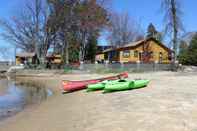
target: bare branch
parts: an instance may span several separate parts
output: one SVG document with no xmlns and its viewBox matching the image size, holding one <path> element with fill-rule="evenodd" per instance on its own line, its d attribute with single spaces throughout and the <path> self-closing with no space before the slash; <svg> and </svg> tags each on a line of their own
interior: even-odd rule
<svg viewBox="0 0 197 131">
<path fill-rule="evenodd" d="M 174 60 L 173 58 L 174 63 L 175 63 L 177 55 L 178 41 L 179 40 L 178 37 L 179 37 L 181 32 L 184 30 L 182 22 L 181 17 L 183 13 L 181 9 L 181 5 L 180 0 L 163 0 L 161 5 L 164 12 L 164 19 L 166 24 L 165 31 L 166 33 L 171 34 L 172 38 L 173 45 L 173 49 L 175 54 Z"/>
<path fill-rule="evenodd" d="M 109 27 L 110 34 L 109 38 L 112 45 L 117 46 L 121 46 L 128 43 L 136 40 L 139 36 L 143 36 L 143 35 L 140 31 L 140 29 L 139 24 L 129 17 L 128 13 L 123 13 L 121 14 L 115 13 L 111 16 L 110 25 L 110 29 Z"/>
<path fill-rule="evenodd" d="M 49 13 L 47 12 L 49 11 L 46 3 L 42 0 L 35 0 L 31 1 L 27 1 L 27 2 L 23 11 L 16 16 L 8 20 L 0 20 L 0 27 L 2 27 L 3 31 L 1 35 L 2 38 L 8 41 L 12 44 L 13 44 L 19 48 L 26 51 L 36 52 L 38 54 L 43 55 L 45 56 L 48 49 L 43 45 L 46 45 L 46 47 L 50 47 L 49 46 L 46 40 L 48 36 L 46 32 L 46 25 Z M 39 48 L 45 48 L 41 50 Z"/>
</svg>

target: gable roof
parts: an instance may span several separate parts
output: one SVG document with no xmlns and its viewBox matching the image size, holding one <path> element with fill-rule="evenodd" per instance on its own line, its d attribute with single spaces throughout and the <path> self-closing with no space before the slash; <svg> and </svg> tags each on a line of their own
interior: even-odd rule
<svg viewBox="0 0 197 131">
<path fill-rule="evenodd" d="M 135 48 L 145 43 L 146 42 L 151 41 L 155 41 L 157 43 L 163 48 L 169 52 L 174 52 L 172 50 L 159 41 L 153 38 L 147 38 L 149 39 L 145 39 L 138 41 L 129 43 L 121 47 L 115 48 L 110 48 L 103 51 L 103 53 L 105 53 L 116 50 L 120 51 L 123 50 L 128 49 Z"/>
<path fill-rule="evenodd" d="M 124 47 L 129 47 L 136 46 L 141 43 L 145 42 L 145 39 L 141 40 L 135 42 L 132 42 L 123 46 Z"/>
<path fill-rule="evenodd" d="M 20 53 L 16 54 L 16 57 L 21 57 L 30 58 L 35 56 L 37 54 L 33 53 L 23 52 L 24 53 Z"/>
</svg>

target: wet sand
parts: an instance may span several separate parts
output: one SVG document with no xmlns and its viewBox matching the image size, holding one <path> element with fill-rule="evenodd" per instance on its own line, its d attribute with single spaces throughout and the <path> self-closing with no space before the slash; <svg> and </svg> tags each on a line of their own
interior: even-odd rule
<svg viewBox="0 0 197 131">
<path fill-rule="evenodd" d="M 5 94 L 7 90 L 8 83 L 5 79 L 1 79 L 0 77 L 0 96 Z"/>
<path fill-rule="evenodd" d="M 48 87 L 54 92 L 54 95 L 50 97 L 40 105 L 29 108 L 13 117 L 1 122 L 0 123 L 0 131 L 132 131 L 130 130 L 139 131 L 193 131 L 197 130 L 197 75 L 193 74 L 187 74 L 167 72 L 156 72 L 158 73 L 135 74 L 130 74 L 129 79 L 142 78 L 150 79 L 151 81 L 148 87 L 136 90 L 104 94 L 100 91 L 88 93 L 85 90 L 62 95 L 59 89 L 61 80 L 65 79 L 74 80 L 96 78 L 102 75 L 88 74 L 81 75 L 77 74 L 69 75 L 57 75 L 53 77 L 27 77 L 22 80 L 31 80 Z"/>
</svg>

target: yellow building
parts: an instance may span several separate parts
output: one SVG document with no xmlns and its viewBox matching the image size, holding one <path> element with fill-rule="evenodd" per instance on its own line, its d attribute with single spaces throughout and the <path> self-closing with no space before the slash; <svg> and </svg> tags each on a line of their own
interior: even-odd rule
<svg viewBox="0 0 197 131">
<path fill-rule="evenodd" d="M 35 53 L 24 52 L 16 54 L 16 65 L 25 64 L 25 65 L 28 64 L 35 64 L 37 59 L 37 57 Z"/>
<path fill-rule="evenodd" d="M 128 63 L 134 63 L 138 62 L 149 63 L 153 62 L 164 63 L 169 63 L 171 62 L 171 58 L 173 51 L 167 47 L 162 43 L 158 41 L 153 38 L 149 38 L 149 39 L 142 40 L 135 42 L 130 43 L 122 47 L 116 48 L 110 48 L 97 55 L 96 58 L 104 58 L 105 62 L 107 60 L 111 62 Z"/>
<path fill-rule="evenodd" d="M 58 54 L 54 55 L 56 54 L 53 54 L 49 55 L 45 58 L 47 58 L 47 62 L 51 63 L 52 64 L 58 64 L 56 65 L 61 64 L 63 63 L 61 55 Z"/>
<path fill-rule="evenodd" d="M 95 60 L 98 62 L 103 63 L 105 59 L 104 55 L 105 57 L 104 53 L 100 52 L 102 53 L 97 53 Z"/>
</svg>

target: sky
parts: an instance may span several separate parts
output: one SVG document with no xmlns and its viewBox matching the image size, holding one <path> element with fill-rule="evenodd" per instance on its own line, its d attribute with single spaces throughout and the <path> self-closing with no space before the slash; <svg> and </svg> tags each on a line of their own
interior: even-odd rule
<svg viewBox="0 0 197 131">
<path fill-rule="evenodd" d="M 16 14 L 17 14 L 17 13 L 22 6 L 21 5 L 23 1 L 26 1 L 24 0 L 0 0 L 0 19 L 8 19 L 12 17 Z M 2 56 L 0 52 L 0 61 L 5 60 L 3 59 L 10 60 L 14 60 L 14 52 L 15 50 L 13 46 L 8 42 L 4 40 L 0 37 L 0 48 L 8 48 L 10 49 L 5 51 L 7 51 L 7 53 L 3 53 L 3 54 Z M 2 31 L 1 26 L 0 28 L 0 34 Z"/>
<path fill-rule="evenodd" d="M 161 12 L 161 1 L 163 0 L 113 0 L 113 9 L 115 9 L 117 11 L 122 12 L 126 11 L 135 19 L 141 22 L 142 26 L 146 28 L 151 21 L 160 31 L 163 27 L 163 15 Z M 197 7 L 196 9 L 197 3 L 197 1 L 195 0 L 179 0 L 182 2 L 182 6 L 181 6 L 184 13 L 183 16 L 183 23 L 187 30 L 196 30 L 197 28 L 197 22 L 195 18 L 194 17 L 195 12 L 197 12 Z"/>
<path fill-rule="evenodd" d="M 139 22 L 144 32 L 146 32 L 146 30 L 149 24 L 152 23 L 153 23 L 157 30 L 160 31 L 164 30 L 165 27 L 163 26 L 165 25 L 164 20 L 164 16 L 162 12 L 161 5 L 161 1 L 163 0 L 112 0 L 112 8 L 114 11 L 121 12 L 128 12 L 131 18 Z M 183 9 L 182 21 L 186 32 L 195 31 L 197 31 L 197 19 L 195 16 L 195 12 L 197 12 L 197 0 L 180 0 L 182 5 L 181 4 L 182 11 Z M 105 39 L 105 38 L 101 37 L 100 42 L 101 44 L 105 44 L 107 43 Z"/>
<path fill-rule="evenodd" d="M 149 24 L 149 23 L 153 23 L 158 31 L 160 31 L 164 29 L 163 15 L 161 12 L 161 1 L 163 0 L 112 0 L 112 4 L 111 7 L 114 11 L 119 12 L 128 12 L 131 18 L 135 20 L 141 24 L 142 29 L 146 32 L 146 29 Z M 193 31 L 197 31 L 197 19 L 195 15 L 197 11 L 197 0 L 180 0 L 182 4 L 182 9 L 184 13 L 183 16 L 183 23 L 186 31 L 188 32 Z M 17 14 L 17 12 L 21 9 L 24 4 L 25 0 L 0 0 L 0 18 L 3 19 L 12 17 Z M 3 46 L 8 46 L 14 53 L 14 49 L 13 47 L 9 45 L 9 43 L 5 41 L 0 39 L 0 48 Z M 105 34 L 103 34 L 99 41 L 99 44 L 104 45 L 108 44 L 107 43 L 105 36 Z M 13 54 L 9 56 L 11 57 L 9 58 L 13 58 Z M 0 28 L 0 32 L 2 31 Z M 0 60 L 2 59 L 0 56 Z"/>
</svg>

